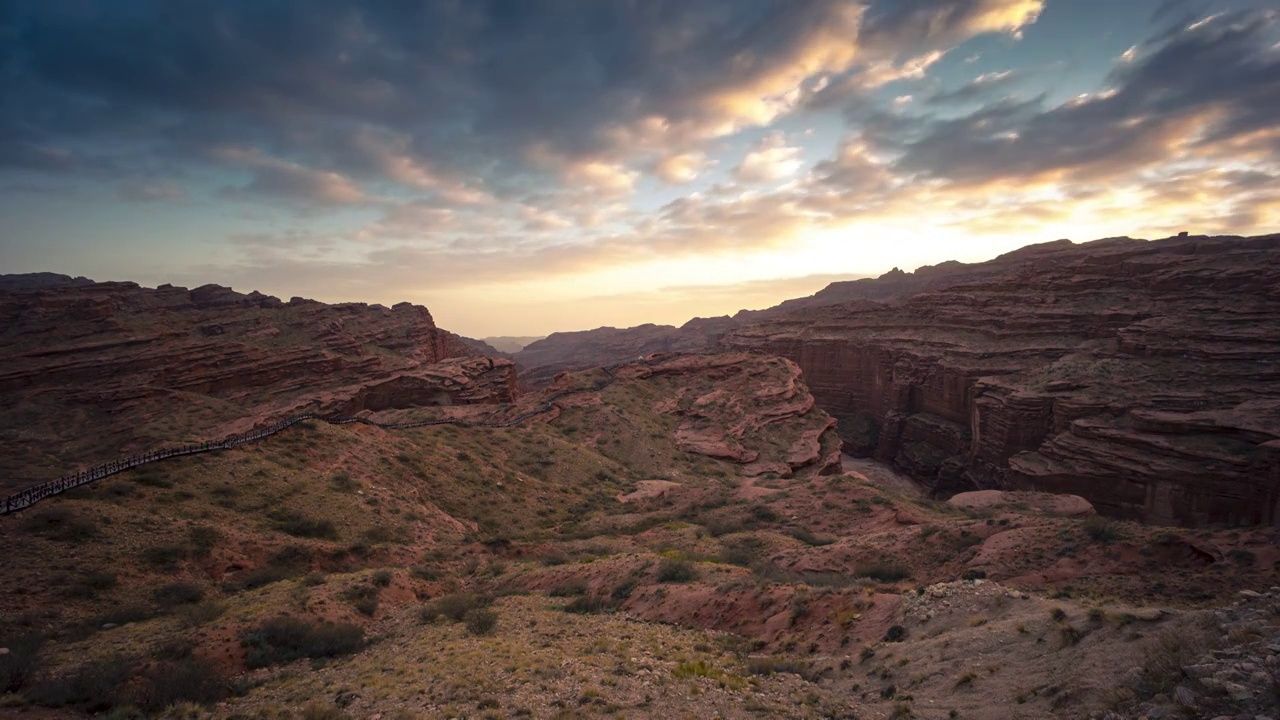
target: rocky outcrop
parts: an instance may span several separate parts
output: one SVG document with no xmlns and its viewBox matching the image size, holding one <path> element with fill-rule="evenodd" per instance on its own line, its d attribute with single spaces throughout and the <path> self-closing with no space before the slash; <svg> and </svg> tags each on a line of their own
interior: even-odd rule
<svg viewBox="0 0 1280 720">
<path fill-rule="evenodd" d="M 679 418 L 675 431 L 676 444 L 679 450 L 743 464 L 742 473 L 749 476 L 772 474 L 779 477 L 825 475 L 840 472 L 840 442 L 834 430 L 836 421 L 817 407 L 801 375 L 799 367 L 784 358 L 759 356 L 740 352 L 702 354 L 661 354 L 613 369 L 618 378 L 647 380 L 651 386 L 668 380 L 654 409 Z"/>
<path fill-rule="evenodd" d="M 258 293 L 242 294 L 222 286 L 144 288 L 132 283 L 60 284 L 33 290 L 0 291 L 0 361 L 0 474 L 5 485 L 19 486 L 60 474 L 77 463 L 148 450 L 162 442 L 196 442 L 245 429 L 255 422 L 306 412 L 378 410 L 417 405 L 511 402 L 517 386 L 513 361 L 482 357 L 457 336 L 437 328 L 427 308 L 402 302 L 392 308 L 354 303 L 330 305 L 295 297 L 288 302 Z"/>
<path fill-rule="evenodd" d="M 929 283 L 929 289 L 892 304 L 864 300 L 786 313 L 739 328 L 721 341 L 724 346 L 781 355 L 797 362 L 820 405 L 839 419 L 848 452 L 890 462 L 941 492 L 988 488 L 1041 490 L 1082 495 L 1104 513 L 1166 523 L 1280 524 L 1280 313 L 1280 234 L 1250 238 L 1181 237 L 1152 242 L 1120 238 L 1078 244 L 1059 242 L 1031 246 Z"/>
</svg>

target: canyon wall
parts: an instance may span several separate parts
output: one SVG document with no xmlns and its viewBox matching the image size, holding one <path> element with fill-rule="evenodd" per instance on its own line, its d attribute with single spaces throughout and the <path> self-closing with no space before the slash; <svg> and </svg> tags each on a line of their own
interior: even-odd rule
<svg viewBox="0 0 1280 720">
<path fill-rule="evenodd" d="M 1151 242 L 1121 238 L 1078 244 L 1060 242 L 1028 247 L 969 269 L 893 305 L 865 300 L 782 313 L 739 328 L 720 341 L 727 347 L 778 354 L 796 361 L 819 403 L 839 420 L 847 452 L 890 462 L 941 493 L 976 488 L 1038 489 L 1083 495 L 1104 513 L 1162 523 L 1280 524 L 1280 313 L 1280 234 L 1250 238 L 1181 237 Z"/>
<path fill-rule="evenodd" d="M 144 288 L 132 283 L 100 283 L 49 275 L 0 284 L 0 490 L 62 475 L 79 464 L 151 449 L 165 443 L 190 443 L 250 429 L 257 423 L 300 413 L 379 411 L 417 404 L 429 405 L 511 402 L 516 394 L 515 365 L 510 359 L 484 357 L 463 339 L 436 326 L 427 308 L 403 302 L 391 308 L 355 303 L 330 305 L 296 297 L 287 302 L 259 293 L 240 294 L 222 286 Z"/>
</svg>

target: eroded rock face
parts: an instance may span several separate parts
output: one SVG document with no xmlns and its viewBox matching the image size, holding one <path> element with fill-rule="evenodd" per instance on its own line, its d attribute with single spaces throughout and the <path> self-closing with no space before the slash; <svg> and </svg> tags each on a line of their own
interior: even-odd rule
<svg viewBox="0 0 1280 720">
<path fill-rule="evenodd" d="M 741 463 L 745 475 L 773 474 L 784 478 L 799 473 L 823 475 L 840 472 L 840 441 L 834 432 L 835 420 L 817 407 L 796 364 L 783 358 L 755 356 L 739 352 L 656 356 L 647 362 L 616 369 L 620 377 L 695 377 L 699 382 L 680 387 L 671 397 L 664 398 L 656 409 L 680 417 L 676 432 L 677 446 L 682 450 Z"/>
<path fill-rule="evenodd" d="M 256 422 L 302 412 L 372 411 L 425 404 L 462 404 L 512 401 L 516 381 L 513 361 L 484 358 L 454 335 L 436 327 L 426 308 L 402 302 L 393 308 L 361 304 L 329 305 L 296 297 L 287 302 L 258 293 L 242 294 L 221 286 L 143 288 L 133 283 L 54 284 L 30 289 L 28 282 L 11 291 L 0 290 L 0 409 L 0 472 L 6 484 L 20 485 L 61 475 L 80 462 L 96 462 L 170 443 L 192 442 L 250 429 Z"/>
<path fill-rule="evenodd" d="M 930 289 L 893 304 L 865 300 L 787 313 L 740 328 L 721 340 L 726 347 L 778 354 L 796 361 L 821 406 L 839 419 L 847 453 L 888 461 L 942 492 L 989 488 L 1041 490 L 1081 495 L 1104 513 L 1167 523 L 1280 524 L 1280 312 L 1280 234 L 1250 238 L 1184 237 L 1151 242 L 1121 238 L 1076 245 L 1060 242 L 1028 247 L 929 284 Z"/>
</svg>

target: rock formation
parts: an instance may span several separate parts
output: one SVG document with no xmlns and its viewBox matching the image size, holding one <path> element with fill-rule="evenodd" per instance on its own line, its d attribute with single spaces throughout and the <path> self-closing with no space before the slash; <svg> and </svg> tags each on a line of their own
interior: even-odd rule
<svg viewBox="0 0 1280 720">
<path fill-rule="evenodd" d="M 822 407 L 839 418 L 847 452 L 890 462 L 939 491 L 991 488 L 1040 490 L 1081 495 L 1105 513 L 1164 523 L 1280 524 L 1280 305 L 1280 235 L 1249 237 L 1182 237 L 1150 242 L 1120 237 L 1077 245 L 1063 241 L 1031 246 L 927 284 L 929 289 L 892 304 L 863 300 L 784 313 L 741 327 L 721 341 L 728 348 L 760 350 L 796 361 Z"/>
<path fill-rule="evenodd" d="M 533 385 L 545 384 L 561 372 L 595 367 L 628 360 L 659 352 L 694 351 L 714 346 L 722 336 L 739 325 L 732 318 L 726 316 L 718 318 L 695 318 L 679 328 L 673 326 L 646 324 L 630 328 L 605 327 L 586 331 L 554 333 L 525 347 L 513 357 L 525 370 L 521 378 Z"/>
<path fill-rule="evenodd" d="M 297 297 L 287 302 L 258 293 L 241 294 L 220 286 L 143 288 L 133 283 L 62 283 L 0 291 L 0 327 L 4 328 L 0 370 L 0 460 L 5 490 L 63 474 L 79 464 L 153 448 L 162 443 L 194 442 L 248 429 L 255 423 L 300 412 L 379 410 L 418 404 L 510 402 L 515 391 L 514 362 L 482 357 L 457 336 L 437 328 L 426 308 L 402 302 L 392 308 L 354 303 L 329 305 Z"/>
</svg>

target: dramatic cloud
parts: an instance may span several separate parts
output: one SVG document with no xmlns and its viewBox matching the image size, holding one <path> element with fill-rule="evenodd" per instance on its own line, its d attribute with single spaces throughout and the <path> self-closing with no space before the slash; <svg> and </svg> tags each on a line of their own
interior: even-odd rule
<svg viewBox="0 0 1280 720">
<path fill-rule="evenodd" d="M 821 272 L 873 274 L 897 265 L 990 255 L 1024 243 L 1071 235 L 1177 231 L 1188 223 L 1236 232 L 1274 230 L 1280 222 L 1280 58 L 1277 12 L 1251 0 L 1141 1 L 1150 7 L 1100 34 L 1093 4 L 1059 0 L 524 0 L 357 2 L 353 0 L 15 0 L 0 4 L 0 248 L 4 267 L 164 281 L 184 276 L 329 299 L 431 302 L 438 318 L 462 317 L 482 326 L 481 307 L 499 315 L 483 333 L 518 332 L 535 312 L 530 297 L 553 297 L 548 315 L 577 327 L 612 323 L 655 287 L 716 287 L 666 293 L 685 299 L 662 312 L 704 313 L 731 301 L 735 281 L 775 283 L 752 298 L 786 290 L 786 279 Z M 1096 57 L 1062 55 L 1076 46 L 1101 48 Z"/>
<path fill-rule="evenodd" d="M 802 164 L 800 147 L 788 145 L 785 135 L 779 131 L 766 136 L 742 161 L 734 171 L 735 178 L 744 183 L 758 183 L 778 181 L 791 177 L 799 170 Z"/>
</svg>

